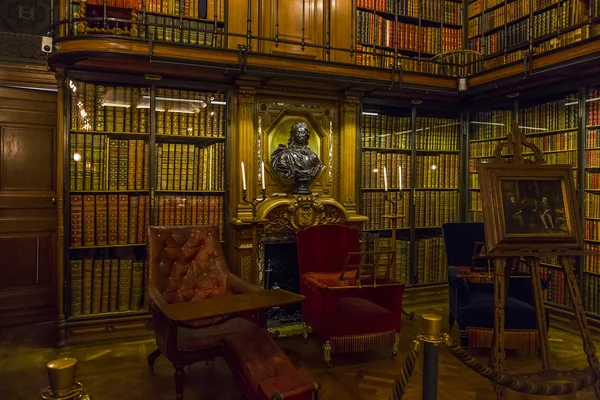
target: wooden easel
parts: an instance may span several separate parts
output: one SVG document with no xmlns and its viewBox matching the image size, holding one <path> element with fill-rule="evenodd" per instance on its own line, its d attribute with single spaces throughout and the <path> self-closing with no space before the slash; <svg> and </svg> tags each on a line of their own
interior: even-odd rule
<svg viewBox="0 0 600 400">
<path fill-rule="evenodd" d="M 505 303 L 508 287 L 507 282 L 512 272 L 515 258 L 519 259 L 524 258 L 530 267 L 530 271 L 539 338 L 539 348 L 543 372 L 552 370 L 549 349 L 548 334 L 545 318 L 544 302 L 540 274 L 540 259 L 551 257 L 558 257 L 563 266 L 570 298 L 583 343 L 583 348 L 586 355 L 588 364 L 596 378 L 594 388 L 596 396 L 600 400 L 600 363 L 597 357 L 594 344 L 592 340 L 581 297 L 571 262 L 571 257 L 584 255 L 586 251 L 572 250 L 559 250 L 548 247 L 538 247 L 534 249 L 524 248 L 508 252 L 497 252 L 490 254 L 494 259 L 494 332 L 492 349 L 490 356 L 490 366 L 497 371 L 503 371 L 505 364 L 504 329 L 505 321 Z M 543 154 L 539 148 L 526 140 L 525 136 L 519 129 L 517 123 L 513 121 L 511 135 L 507 136 L 507 141 L 499 143 L 493 153 L 498 163 L 502 158 L 502 150 L 506 146 L 513 150 L 514 157 L 512 162 L 525 164 L 521 150 L 521 145 L 533 150 L 534 160 L 529 163 L 543 164 Z M 499 385 L 494 385 L 497 399 L 504 399 L 505 388 Z"/>
</svg>

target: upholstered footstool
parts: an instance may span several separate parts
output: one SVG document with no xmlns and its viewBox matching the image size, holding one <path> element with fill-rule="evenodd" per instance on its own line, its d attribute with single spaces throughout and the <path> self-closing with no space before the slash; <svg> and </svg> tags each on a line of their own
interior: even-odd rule
<svg viewBox="0 0 600 400">
<path fill-rule="evenodd" d="M 277 345 L 270 333 L 263 329 L 259 328 L 227 337 L 223 341 L 223 352 L 226 360 L 235 377 L 242 387 L 244 393 L 249 400 L 273 400 L 277 399 L 296 400 L 312 400 L 317 389 L 317 385 L 308 373 L 301 369 L 296 369 L 289 359 Z"/>
</svg>

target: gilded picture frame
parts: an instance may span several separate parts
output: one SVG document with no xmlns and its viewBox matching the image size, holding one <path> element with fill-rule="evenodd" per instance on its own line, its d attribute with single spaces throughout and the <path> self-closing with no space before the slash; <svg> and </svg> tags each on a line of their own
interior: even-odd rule
<svg viewBox="0 0 600 400">
<path fill-rule="evenodd" d="M 486 249 L 488 253 L 507 253 L 523 250 L 539 251 L 556 250 L 583 250 L 584 246 L 580 211 L 578 203 L 571 165 L 510 164 L 512 163 L 490 163 L 479 165 L 479 178 L 481 185 L 481 197 L 484 217 L 486 240 Z"/>
</svg>

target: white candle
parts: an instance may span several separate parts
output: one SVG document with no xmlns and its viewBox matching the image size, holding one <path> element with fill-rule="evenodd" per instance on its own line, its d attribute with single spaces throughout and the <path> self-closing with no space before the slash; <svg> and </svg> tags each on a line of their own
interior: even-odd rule
<svg viewBox="0 0 600 400">
<path fill-rule="evenodd" d="M 261 162 L 261 167 L 262 185 L 262 189 L 264 190 L 266 188 L 265 183 L 266 179 L 264 166 L 264 162 Z"/>
<path fill-rule="evenodd" d="M 402 190 L 402 167 L 399 167 L 399 189 Z"/>
<path fill-rule="evenodd" d="M 388 189 L 387 176 L 387 172 L 386 167 L 383 168 L 384 182 L 384 190 L 387 191 Z"/>
<path fill-rule="evenodd" d="M 242 180 L 243 188 L 244 192 L 246 189 L 246 180 L 245 171 L 244 162 L 241 162 Z"/>
</svg>

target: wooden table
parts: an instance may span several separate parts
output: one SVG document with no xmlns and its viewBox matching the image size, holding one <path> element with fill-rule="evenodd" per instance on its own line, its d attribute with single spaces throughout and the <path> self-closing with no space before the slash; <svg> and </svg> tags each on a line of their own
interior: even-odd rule
<svg viewBox="0 0 600 400">
<path fill-rule="evenodd" d="M 273 289 L 256 292 L 220 297 L 198 301 L 170 304 L 160 307 L 161 310 L 170 320 L 182 322 L 216 317 L 244 312 L 281 306 L 302 302 L 305 298 L 305 296 L 279 289 Z"/>
</svg>

